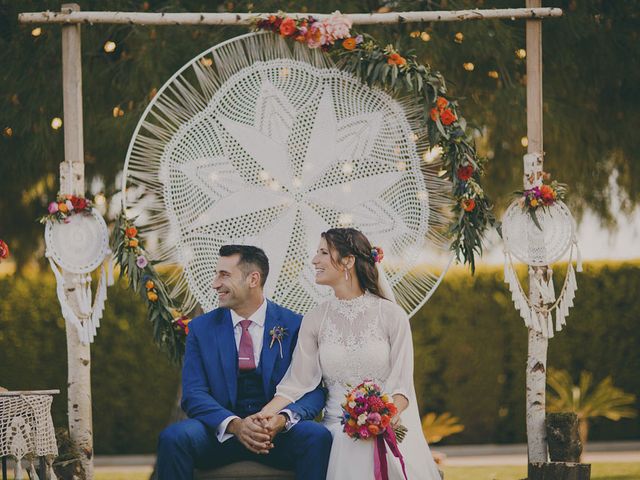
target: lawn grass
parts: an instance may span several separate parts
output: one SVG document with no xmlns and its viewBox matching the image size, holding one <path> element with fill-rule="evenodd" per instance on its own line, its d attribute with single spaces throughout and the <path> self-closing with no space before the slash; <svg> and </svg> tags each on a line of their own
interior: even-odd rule
<svg viewBox="0 0 640 480">
<path fill-rule="evenodd" d="M 520 480 L 526 478 L 526 466 L 494 466 L 472 467 L 449 467 L 445 466 L 441 467 L 445 474 L 445 480 Z M 636 480 L 640 479 L 640 463 L 593 463 L 592 470 L 591 480 Z"/>
</svg>

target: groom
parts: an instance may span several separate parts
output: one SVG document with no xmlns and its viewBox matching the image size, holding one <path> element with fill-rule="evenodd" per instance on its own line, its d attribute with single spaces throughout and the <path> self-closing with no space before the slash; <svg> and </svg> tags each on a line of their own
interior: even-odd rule
<svg viewBox="0 0 640 480">
<path fill-rule="evenodd" d="M 255 416 L 275 394 L 275 388 L 288 369 L 297 340 L 301 316 L 264 298 L 263 289 L 269 270 L 268 258 L 260 248 L 250 246 L 228 245 L 221 247 L 213 287 L 217 291 L 220 307 L 193 320 L 189 326 L 183 370 L 182 408 L 190 418 L 167 427 L 161 434 L 158 447 L 158 476 L 160 480 L 192 479 L 194 468 L 212 468 L 242 460 L 252 460 L 283 469 L 295 469 L 296 479 L 325 480 L 332 438 L 326 427 L 312 420 L 325 405 L 325 392 L 319 387 L 291 405 L 265 423 Z M 278 336 L 277 330 L 286 332 Z"/>
</svg>

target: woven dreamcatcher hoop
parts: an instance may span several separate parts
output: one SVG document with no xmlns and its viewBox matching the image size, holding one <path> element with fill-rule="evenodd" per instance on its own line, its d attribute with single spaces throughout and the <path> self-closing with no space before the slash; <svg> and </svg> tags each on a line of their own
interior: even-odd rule
<svg viewBox="0 0 640 480">
<path fill-rule="evenodd" d="M 113 285 L 112 260 L 111 251 L 108 246 L 109 234 L 105 221 L 95 209 L 90 211 L 69 216 L 65 222 L 47 221 L 45 231 L 46 256 L 57 280 L 57 294 L 64 319 L 77 329 L 81 342 L 86 343 L 92 342 L 100 323 L 107 295 L 107 287 Z M 99 278 L 95 296 L 92 304 L 91 273 L 100 268 Z M 65 290 L 73 288 L 74 302 L 77 308 L 72 307 Z M 65 278 L 64 273 L 74 274 Z"/>
<path fill-rule="evenodd" d="M 172 273 L 167 280 L 171 298 L 180 298 L 180 311 L 191 312 L 197 303 L 206 311 L 216 307 L 218 301 L 211 287 L 220 246 L 233 242 L 262 246 L 272 263 L 265 291 L 271 299 L 298 312 L 306 312 L 329 292 L 315 284 L 310 260 L 317 247 L 321 232 L 338 225 L 359 228 L 377 245 L 385 248 L 385 272 L 399 304 L 412 314 L 429 298 L 447 269 L 431 265 L 415 272 L 416 257 L 427 254 L 434 258 L 451 258 L 446 230 L 450 216 L 451 183 L 437 176 L 438 161 L 428 165 L 421 159 L 430 146 L 420 122 L 424 111 L 413 98 L 398 100 L 336 67 L 327 55 L 271 34 L 249 33 L 218 45 L 193 58 L 158 91 L 136 128 L 126 159 L 123 180 L 123 207 L 141 230 L 148 258 L 158 267 L 170 266 Z"/>
<path fill-rule="evenodd" d="M 557 201 L 552 205 L 537 209 L 535 213 L 539 226 L 534 221 L 530 214 L 522 206 L 517 199 L 508 208 L 503 216 L 502 233 L 504 243 L 505 265 L 504 276 L 512 295 L 513 302 L 527 326 L 550 338 L 554 336 L 553 314 L 555 313 L 555 330 L 559 332 L 566 323 L 566 318 L 574 300 L 577 287 L 575 271 L 582 272 L 582 262 L 576 238 L 576 229 L 575 222 L 567 206 L 562 201 Z M 529 268 L 551 265 L 562 258 L 569 251 L 567 271 L 563 285 L 556 299 L 551 267 L 547 269 L 546 279 L 540 272 L 529 276 L 535 283 L 534 287 L 540 294 L 543 306 L 532 304 L 523 288 L 513 266 L 513 257 L 530 266 Z M 573 266 L 574 254 L 576 258 L 576 270 Z"/>
</svg>

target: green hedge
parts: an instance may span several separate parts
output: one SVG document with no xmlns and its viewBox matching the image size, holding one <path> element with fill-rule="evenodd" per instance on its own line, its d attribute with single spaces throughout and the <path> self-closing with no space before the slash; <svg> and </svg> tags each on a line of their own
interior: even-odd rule
<svg viewBox="0 0 640 480">
<path fill-rule="evenodd" d="M 466 431 L 447 439 L 448 443 L 521 442 L 525 440 L 524 402 L 527 332 L 514 309 L 500 269 L 484 268 L 473 277 L 459 269 L 450 272 L 430 301 L 412 320 L 416 353 L 416 386 L 423 411 L 448 411 L 460 417 Z M 112 287 L 104 317 L 92 350 L 92 383 L 95 443 L 96 453 L 104 454 L 153 452 L 158 433 L 166 422 L 175 399 L 179 375 L 153 344 L 142 304 L 123 287 Z M 640 393 L 640 289 L 640 269 L 638 264 L 625 263 L 613 265 L 589 264 L 578 278 L 579 289 L 565 329 L 549 342 L 549 366 L 568 369 L 575 376 L 583 369 L 592 371 L 597 381 L 612 373 L 616 385 L 629 392 Z M 0 280 L 0 385 L 13 389 L 59 388 L 61 393 L 54 402 L 54 421 L 57 426 L 66 425 L 66 342 L 52 275 L 47 273 L 25 278 L 5 277 Z M 593 422 L 590 437 L 595 440 L 640 438 L 640 419 L 612 422 L 605 420 Z"/>
</svg>

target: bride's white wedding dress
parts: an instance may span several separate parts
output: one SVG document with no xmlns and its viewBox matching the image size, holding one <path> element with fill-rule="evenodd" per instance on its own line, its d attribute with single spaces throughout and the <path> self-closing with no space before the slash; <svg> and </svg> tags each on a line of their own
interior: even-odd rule
<svg viewBox="0 0 640 480">
<path fill-rule="evenodd" d="M 405 439 L 399 444 L 409 480 L 440 480 L 440 476 L 423 435 L 416 400 L 413 378 L 413 348 L 408 316 L 397 304 L 368 293 L 352 300 L 341 300 L 334 298 L 317 306 L 304 317 L 290 368 L 276 390 L 276 394 L 293 401 L 314 389 L 322 379 L 329 391 L 323 421 L 334 437 L 327 476 L 328 480 L 362 480 L 374 478 L 374 440 L 353 440 L 344 433 L 340 421 L 345 394 L 364 380 L 374 380 L 387 394 L 401 394 L 409 399 L 409 407 L 401 414 L 402 422 L 408 429 Z M 403 478 L 399 461 L 387 450 L 389 478 L 394 480 Z"/>
</svg>

